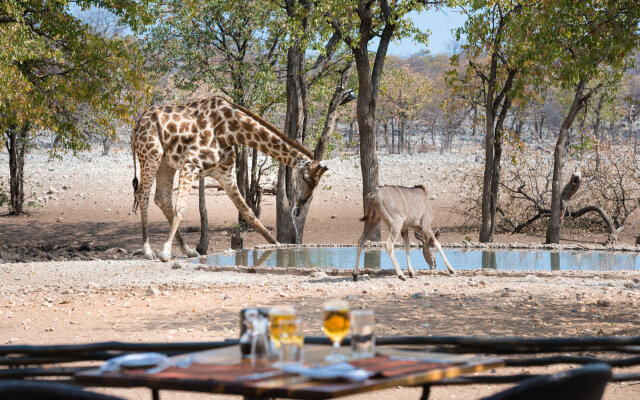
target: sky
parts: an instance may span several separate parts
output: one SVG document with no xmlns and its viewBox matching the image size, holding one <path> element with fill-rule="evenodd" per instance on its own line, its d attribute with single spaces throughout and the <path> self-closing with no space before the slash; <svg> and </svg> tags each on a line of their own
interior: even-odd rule
<svg viewBox="0 0 640 400">
<path fill-rule="evenodd" d="M 455 39 L 452 30 L 462 26 L 467 18 L 459 12 L 452 9 L 447 9 L 443 11 L 428 10 L 418 13 L 413 12 L 409 14 L 417 28 L 423 31 L 429 30 L 430 32 L 428 48 L 432 54 L 445 53 L 449 52 L 450 43 Z M 425 49 L 424 44 L 416 44 L 411 39 L 407 39 L 400 41 L 393 41 L 389 46 L 388 54 L 404 57 L 411 55 Z"/>
</svg>

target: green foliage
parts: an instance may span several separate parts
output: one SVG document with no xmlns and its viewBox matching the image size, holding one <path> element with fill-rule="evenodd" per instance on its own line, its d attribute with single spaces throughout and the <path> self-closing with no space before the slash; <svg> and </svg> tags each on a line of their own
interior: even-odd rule
<svg viewBox="0 0 640 400">
<path fill-rule="evenodd" d="M 539 11 L 535 14 L 538 33 L 536 43 L 537 61 L 546 67 L 547 74 L 552 81 L 556 82 L 563 88 L 573 89 L 581 80 L 589 81 L 619 79 L 621 73 L 627 66 L 627 57 L 637 45 L 639 36 L 640 8 L 635 0 L 588 0 L 577 2 L 569 0 L 560 1 L 543 1 L 538 4 Z M 559 10 L 562 14 L 562 18 L 556 18 Z"/>
<path fill-rule="evenodd" d="M 45 1 L 31 0 L 9 0 L 0 5 L 0 15 L 5 19 L 0 25 L 0 131 L 4 132 L 7 128 L 28 125 L 34 130 L 44 128 L 53 130 L 59 137 L 61 146 L 75 151 L 86 146 L 82 134 L 76 127 L 79 111 L 101 111 L 106 125 L 111 118 L 129 120 L 145 88 L 142 72 L 142 59 L 138 54 L 136 42 L 131 38 L 107 39 L 95 33 L 69 11 L 70 0 Z M 143 1 L 81 0 L 73 3 L 83 9 L 90 7 L 100 7 L 115 13 L 135 31 L 150 20 Z M 0 149 L 4 142 L 4 137 L 0 142 Z"/>
<path fill-rule="evenodd" d="M 145 52 L 149 58 L 152 74 L 157 79 L 169 76 L 178 88 L 192 93 L 200 88 L 219 91 L 230 97 L 233 101 L 262 113 L 275 103 L 282 100 L 283 87 L 276 77 L 277 64 L 284 52 L 282 48 L 282 29 L 277 19 L 283 17 L 270 3 L 258 0 L 239 1 L 211 0 L 205 2 L 193 0 L 162 0 L 155 3 L 158 22 L 152 27 L 145 41 Z"/>
<path fill-rule="evenodd" d="M 580 158 L 582 154 L 588 151 L 593 150 L 594 146 L 594 141 L 589 137 L 587 136 L 582 138 L 579 142 L 571 144 L 568 150 L 569 155 L 573 158 Z"/>
</svg>

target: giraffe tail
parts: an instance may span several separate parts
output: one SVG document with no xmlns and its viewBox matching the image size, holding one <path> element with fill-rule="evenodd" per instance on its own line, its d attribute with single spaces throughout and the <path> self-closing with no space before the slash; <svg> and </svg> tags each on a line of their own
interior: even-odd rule
<svg viewBox="0 0 640 400">
<path fill-rule="evenodd" d="M 132 148 L 133 159 L 134 171 L 134 177 L 132 181 L 133 191 L 134 189 L 134 195 L 133 212 L 137 214 L 138 203 L 137 196 L 136 196 L 138 185 L 137 173 L 136 156 L 136 152 L 135 147 L 133 139 L 131 144 Z"/>
</svg>

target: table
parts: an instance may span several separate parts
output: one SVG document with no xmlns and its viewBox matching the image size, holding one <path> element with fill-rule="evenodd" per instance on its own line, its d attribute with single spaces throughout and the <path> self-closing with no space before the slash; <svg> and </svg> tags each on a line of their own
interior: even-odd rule
<svg viewBox="0 0 640 400">
<path fill-rule="evenodd" d="M 102 372 L 98 369 L 81 372 L 74 376 L 74 381 L 80 385 L 111 387 L 146 387 L 151 389 L 155 400 L 159 398 L 159 390 L 164 389 L 240 395 L 250 398 L 328 399 L 400 386 L 423 386 L 422 400 L 428 398 L 430 385 L 444 378 L 453 378 L 465 373 L 477 372 L 503 365 L 503 360 L 496 358 L 486 358 L 470 355 L 458 355 L 387 349 L 379 349 L 375 358 L 348 361 L 356 366 L 376 373 L 364 382 L 350 382 L 342 380 L 318 381 L 302 376 L 278 372 L 268 363 L 262 363 L 252 367 L 248 359 L 241 359 L 238 345 L 224 348 L 204 351 L 171 357 L 176 363 L 187 358 L 192 364 L 187 368 L 171 367 L 152 375 L 141 369 L 133 369 L 120 372 Z M 330 346 L 316 345 L 304 345 L 304 362 L 311 364 L 322 361 L 332 350 Z M 342 352 L 348 354 L 348 349 L 343 347 Z M 245 378 L 252 374 L 253 380 Z M 258 373 L 264 373 L 260 379 Z"/>
</svg>

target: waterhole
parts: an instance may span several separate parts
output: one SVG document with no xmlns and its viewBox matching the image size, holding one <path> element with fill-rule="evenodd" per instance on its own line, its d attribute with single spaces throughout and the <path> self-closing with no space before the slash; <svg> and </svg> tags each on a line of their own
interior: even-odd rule
<svg viewBox="0 0 640 400">
<path fill-rule="evenodd" d="M 444 249 L 445 255 L 455 270 L 474 270 L 484 268 L 508 271 L 539 271 L 562 270 L 607 271 L 640 270 L 640 253 L 582 251 L 513 250 L 480 250 Z M 300 247 L 294 248 L 241 250 L 215 254 L 202 258 L 199 262 L 211 265 L 232 266 L 307 267 L 326 267 L 348 269 L 354 268 L 356 247 Z M 390 258 L 384 249 L 373 248 L 363 251 L 360 267 L 379 269 L 394 269 Z M 410 252 L 411 265 L 416 269 L 429 269 L 419 248 L 413 248 Z M 404 249 L 396 248 L 395 255 L 402 269 L 406 269 L 406 258 Z M 437 254 L 436 263 L 439 270 L 446 268 L 441 256 Z"/>
</svg>

